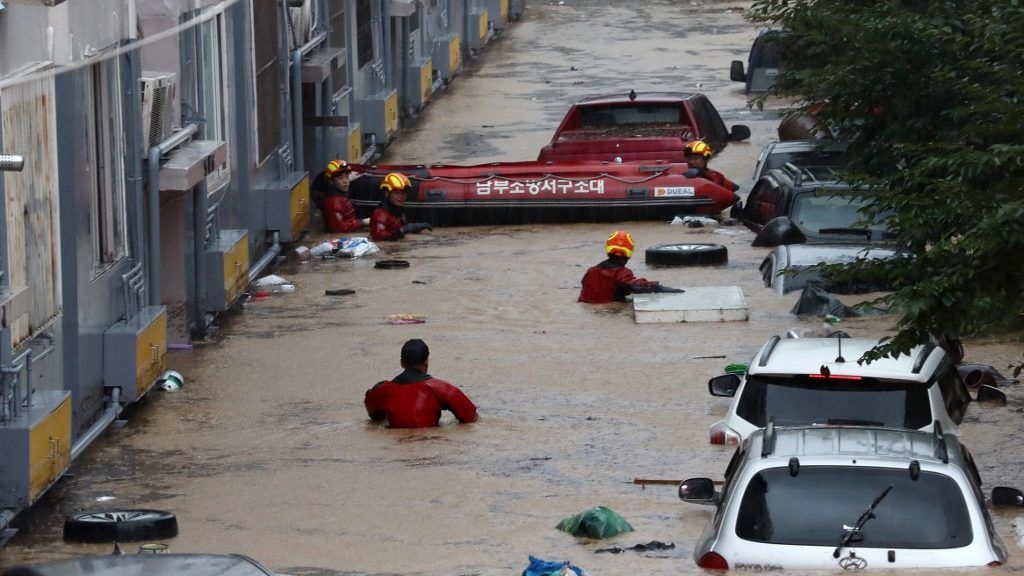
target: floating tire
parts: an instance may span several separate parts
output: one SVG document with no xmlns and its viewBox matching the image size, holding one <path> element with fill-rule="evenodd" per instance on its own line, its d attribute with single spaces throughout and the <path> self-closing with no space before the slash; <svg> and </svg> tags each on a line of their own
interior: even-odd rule
<svg viewBox="0 0 1024 576">
<path fill-rule="evenodd" d="M 650 265 L 665 266 L 688 266 L 725 264 L 728 260 L 728 252 L 725 246 L 717 244 L 697 244 L 682 243 L 678 244 L 666 244 L 649 247 L 645 253 L 645 262 Z"/>
<path fill-rule="evenodd" d="M 378 260 L 375 264 L 375 268 L 382 269 L 393 269 L 408 268 L 411 264 L 406 260 Z"/>
<path fill-rule="evenodd" d="M 131 509 L 129 510 L 117 510 L 86 512 L 75 514 L 66 519 L 64 525 L 64 539 L 70 541 L 99 543 L 108 542 L 127 542 L 145 540 L 156 540 L 172 538 L 178 535 L 178 527 L 175 515 L 164 511 L 141 509 Z"/>
</svg>

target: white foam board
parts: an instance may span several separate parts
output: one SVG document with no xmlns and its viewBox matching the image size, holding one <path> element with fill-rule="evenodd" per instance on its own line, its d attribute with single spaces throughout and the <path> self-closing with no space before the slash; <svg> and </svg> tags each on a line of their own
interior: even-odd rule
<svg viewBox="0 0 1024 576">
<path fill-rule="evenodd" d="M 698 287 L 684 288 L 685 293 L 669 293 L 637 294 L 633 295 L 634 318 L 636 323 L 716 322 L 735 321 L 746 321 L 749 317 L 749 311 L 741 288 L 737 286 L 726 286 L 722 287 Z"/>
</svg>

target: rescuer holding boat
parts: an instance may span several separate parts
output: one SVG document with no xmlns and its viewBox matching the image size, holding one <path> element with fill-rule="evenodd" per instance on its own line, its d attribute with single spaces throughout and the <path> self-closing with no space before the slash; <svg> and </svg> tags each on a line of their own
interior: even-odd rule
<svg viewBox="0 0 1024 576">
<path fill-rule="evenodd" d="M 712 148 L 706 143 L 700 140 L 696 140 L 688 143 L 685 147 L 684 152 L 689 169 L 683 175 L 689 178 L 703 178 L 713 182 L 726 189 L 735 192 L 739 189 L 738 185 L 725 177 L 722 173 L 711 169 L 707 167 L 708 160 L 712 154 Z"/>
<path fill-rule="evenodd" d="M 328 162 L 324 170 L 316 177 L 311 185 L 311 193 L 314 202 L 323 214 L 325 230 L 336 233 L 346 233 L 359 230 L 363 225 L 362 221 L 356 217 L 354 208 L 348 198 L 350 184 L 351 166 L 343 160 L 333 160 Z"/>
<path fill-rule="evenodd" d="M 475 422 L 477 418 L 476 407 L 458 387 L 427 374 L 429 353 L 429 348 L 422 339 L 410 339 L 402 346 L 400 360 L 404 371 L 392 380 L 381 382 L 366 392 L 364 404 L 371 420 L 378 421 L 385 420 L 391 428 L 415 428 L 438 426 L 442 410 L 450 410 L 461 423 Z"/>
<path fill-rule="evenodd" d="M 582 280 L 582 287 L 578 301 L 593 304 L 601 304 L 613 302 L 624 302 L 626 294 L 639 293 L 651 293 L 684 292 L 684 290 L 663 286 L 658 282 L 635 277 L 626 264 L 632 255 L 635 245 L 631 235 L 623 231 L 615 231 L 606 241 L 605 249 L 608 259 L 588 269 Z"/>
<path fill-rule="evenodd" d="M 409 178 L 403 174 L 396 172 L 387 174 L 381 181 L 380 188 L 385 194 L 384 198 L 372 214 L 370 220 L 371 236 L 374 241 L 395 240 L 403 238 L 407 233 L 419 233 L 425 230 L 431 230 L 432 226 L 428 223 L 408 223 L 403 211 L 406 192 L 412 188 L 412 184 Z"/>
</svg>

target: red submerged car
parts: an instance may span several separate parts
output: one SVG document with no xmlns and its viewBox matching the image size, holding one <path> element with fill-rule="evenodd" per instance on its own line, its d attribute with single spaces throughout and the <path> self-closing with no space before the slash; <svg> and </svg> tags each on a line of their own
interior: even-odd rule
<svg viewBox="0 0 1024 576">
<path fill-rule="evenodd" d="M 690 140 L 703 140 L 717 153 L 731 141 L 745 140 L 751 135 L 748 126 L 735 125 L 728 129 L 718 112 L 707 97 L 698 93 L 631 93 L 627 95 L 609 95 L 584 99 L 571 107 L 554 134 L 550 143 L 541 150 L 538 161 L 588 161 L 650 161 L 685 162 L 683 148 Z"/>
<path fill-rule="evenodd" d="M 470 166 L 434 165 L 410 165 L 352 166 L 359 176 L 351 182 L 350 199 L 360 217 L 367 217 L 381 200 L 380 181 L 388 172 L 401 172 L 409 177 L 413 185 L 405 201 L 405 211 L 410 221 L 426 221 L 436 225 L 511 224 L 519 223 L 669 219 L 678 214 L 716 214 L 732 206 L 739 199 L 734 193 L 706 179 L 685 177 L 687 164 L 662 162 L 635 163 L 595 162 L 505 162 Z"/>
</svg>

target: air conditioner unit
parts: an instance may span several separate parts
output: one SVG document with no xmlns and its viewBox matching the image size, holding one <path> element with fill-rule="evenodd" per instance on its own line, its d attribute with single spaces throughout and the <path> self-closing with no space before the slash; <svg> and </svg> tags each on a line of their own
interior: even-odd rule
<svg viewBox="0 0 1024 576">
<path fill-rule="evenodd" d="M 172 121 L 172 112 L 176 86 L 175 74 L 167 72 L 149 72 L 143 71 L 140 79 L 141 85 L 143 112 L 142 110 L 143 133 L 150 147 L 157 145 L 171 136 L 173 128 Z"/>
</svg>

